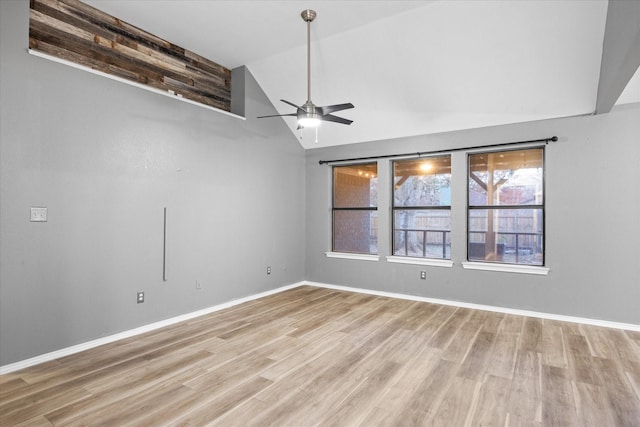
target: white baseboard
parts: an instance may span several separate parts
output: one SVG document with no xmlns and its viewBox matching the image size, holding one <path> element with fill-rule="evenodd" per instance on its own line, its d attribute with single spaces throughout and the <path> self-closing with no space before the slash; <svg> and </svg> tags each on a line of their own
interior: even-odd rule
<svg viewBox="0 0 640 427">
<path fill-rule="evenodd" d="M 298 287 L 306 283 L 304 282 L 299 282 L 294 284 L 263 292 L 196 311 L 149 324 L 136 328 L 101 338 L 58 350 L 6 365 L 0 367 L 0 375 L 5 374 L 63 357 L 99 346 L 134 336 L 204 315 L 208 314 L 253 300 Z"/>
<path fill-rule="evenodd" d="M 374 295 L 416 301 L 474 309 L 509 314 L 553 320 L 619 329 L 635 331 L 640 331 L 640 324 L 623 323 L 597 319 L 579 317 L 532 311 L 485 305 L 440 299 L 380 291 L 371 290 L 346 286 L 328 284 L 315 282 L 306 281 L 302 284 L 319 287 Z"/>
<path fill-rule="evenodd" d="M 106 344 L 134 336 L 224 309 L 250 301 L 305 285 L 387 297 L 482 310 L 517 315 L 591 325 L 625 330 L 640 331 L 640 325 L 602 320 L 507 308 L 432 298 L 358 288 L 307 281 L 296 283 L 224 303 L 200 310 L 171 318 L 105 337 L 72 346 L 0 367 L 0 375 L 7 374 L 22 369 Z"/>
</svg>

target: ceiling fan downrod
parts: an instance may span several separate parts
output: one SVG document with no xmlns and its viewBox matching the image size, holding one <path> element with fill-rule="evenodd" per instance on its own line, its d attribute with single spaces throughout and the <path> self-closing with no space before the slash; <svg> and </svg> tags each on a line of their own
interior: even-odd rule
<svg viewBox="0 0 640 427">
<path fill-rule="evenodd" d="M 310 25 L 312 21 L 316 18 L 317 14 L 314 10 L 309 9 L 302 11 L 301 16 L 303 20 L 307 23 L 307 103 L 312 103 L 311 98 L 311 65 L 310 42 Z"/>
</svg>

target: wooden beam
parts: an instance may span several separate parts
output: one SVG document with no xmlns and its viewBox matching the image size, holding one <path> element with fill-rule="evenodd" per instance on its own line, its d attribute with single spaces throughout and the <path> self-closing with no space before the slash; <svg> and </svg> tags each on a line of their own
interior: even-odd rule
<svg viewBox="0 0 640 427">
<path fill-rule="evenodd" d="M 471 172 L 470 175 L 470 176 L 483 190 L 487 191 L 487 186 L 480 178 L 475 175 L 475 172 Z"/>
<path fill-rule="evenodd" d="M 640 65 L 640 1 L 609 0 L 608 6 L 600 73 L 595 111 L 596 115 L 610 112 L 613 106 Z"/>
</svg>

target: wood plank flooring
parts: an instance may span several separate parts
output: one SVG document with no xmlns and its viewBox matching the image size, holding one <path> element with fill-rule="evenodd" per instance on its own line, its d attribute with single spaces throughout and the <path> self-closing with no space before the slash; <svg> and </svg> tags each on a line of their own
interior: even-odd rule
<svg viewBox="0 0 640 427">
<path fill-rule="evenodd" d="M 98 425 L 109 426 L 418 426 L 640 426 L 640 333 L 567 323 L 303 286 L 132 338 L 85 351 L 0 377 L 0 426 Z"/>
</svg>

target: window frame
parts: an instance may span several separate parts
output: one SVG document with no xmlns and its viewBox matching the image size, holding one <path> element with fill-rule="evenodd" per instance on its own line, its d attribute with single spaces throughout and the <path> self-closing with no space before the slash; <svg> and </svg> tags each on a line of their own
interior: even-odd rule
<svg viewBox="0 0 640 427">
<path fill-rule="evenodd" d="M 378 171 L 379 167 L 377 160 L 372 162 L 352 163 L 333 165 L 331 169 L 331 251 L 326 253 L 328 257 L 339 257 L 343 254 L 347 257 L 354 257 L 354 259 L 367 259 L 371 258 L 377 260 L 379 252 L 379 232 L 378 235 L 378 242 L 376 242 L 377 251 L 376 253 L 366 252 L 356 252 L 340 250 L 336 250 L 335 246 L 336 234 L 336 225 L 335 216 L 336 212 L 343 211 L 357 212 L 360 211 L 378 212 L 378 202 L 376 199 L 376 207 L 336 207 L 335 199 L 336 185 L 335 181 L 336 177 L 335 169 L 343 167 L 352 167 L 363 166 L 363 167 L 375 165 L 376 169 L 376 178 L 379 179 L 379 175 Z M 377 182 L 375 186 L 379 186 Z"/>
<path fill-rule="evenodd" d="M 468 152 L 467 157 L 466 192 L 467 204 L 466 217 L 466 257 L 467 263 L 477 263 L 488 267 L 493 266 L 500 270 L 503 265 L 506 272 L 511 268 L 517 269 L 522 268 L 527 269 L 545 269 L 547 261 L 546 252 L 546 176 L 546 153 L 545 146 L 531 146 L 520 148 L 480 151 Z M 513 205 L 471 205 L 469 186 L 471 178 L 471 157 L 475 155 L 490 154 L 495 154 L 530 150 L 537 149 L 541 150 L 542 156 L 542 181 L 541 185 L 542 189 L 542 196 L 541 204 Z M 486 210 L 489 214 L 495 211 L 517 210 L 519 209 L 528 209 L 532 210 L 539 209 L 542 211 L 542 230 L 541 234 L 542 246 L 541 256 L 542 256 L 541 264 L 532 264 L 491 260 L 484 260 L 470 257 L 471 251 L 470 226 L 471 210 Z M 516 262 L 518 258 L 518 247 L 516 247 Z M 477 269 L 486 269 L 479 266 Z"/>
<path fill-rule="evenodd" d="M 396 254 L 395 238 L 396 228 L 396 212 L 410 210 L 420 211 L 445 210 L 449 212 L 449 222 L 451 225 L 451 213 L 452 201 L 450 200 L 448 205 L 404 206 L 396 206 L 395 198 L 396 184 L 396 166 L 398 162 L 414 161 L 421 159 L 449 159 L 450 177 L 450 187 L 452 186 L 451 181 L 453 176 L 452 171 L 452 158 L 451 154 L 442 154 L 444 155 L 423 156 L 425 157 L 399 159 L 391 161 L 391 195 L 390 199 L 391 203 L 391 257 L 431 261 L 443 261 L 448 265 L 452 259 L 451 252 L 451 248 L 449 248 L 449 258 L 446 257 L 447 235 L 451 247 L 451 227 L 447 230 L 405 230 L 408 231 L 419 231 L 423 232 L 423 239 L 426 239 L 428 232 L 437 232 L 448 233 L 443 235 L 443 256 L 437 258 L 426 255 L 426 241 L 423 240 L 423 256 L 418 256 L 410 255 L 406 246 L 406 236 L 405 239 L 405 255 Z M 403 262 L 399 260 L 395 262 Z"/>
</svg>

